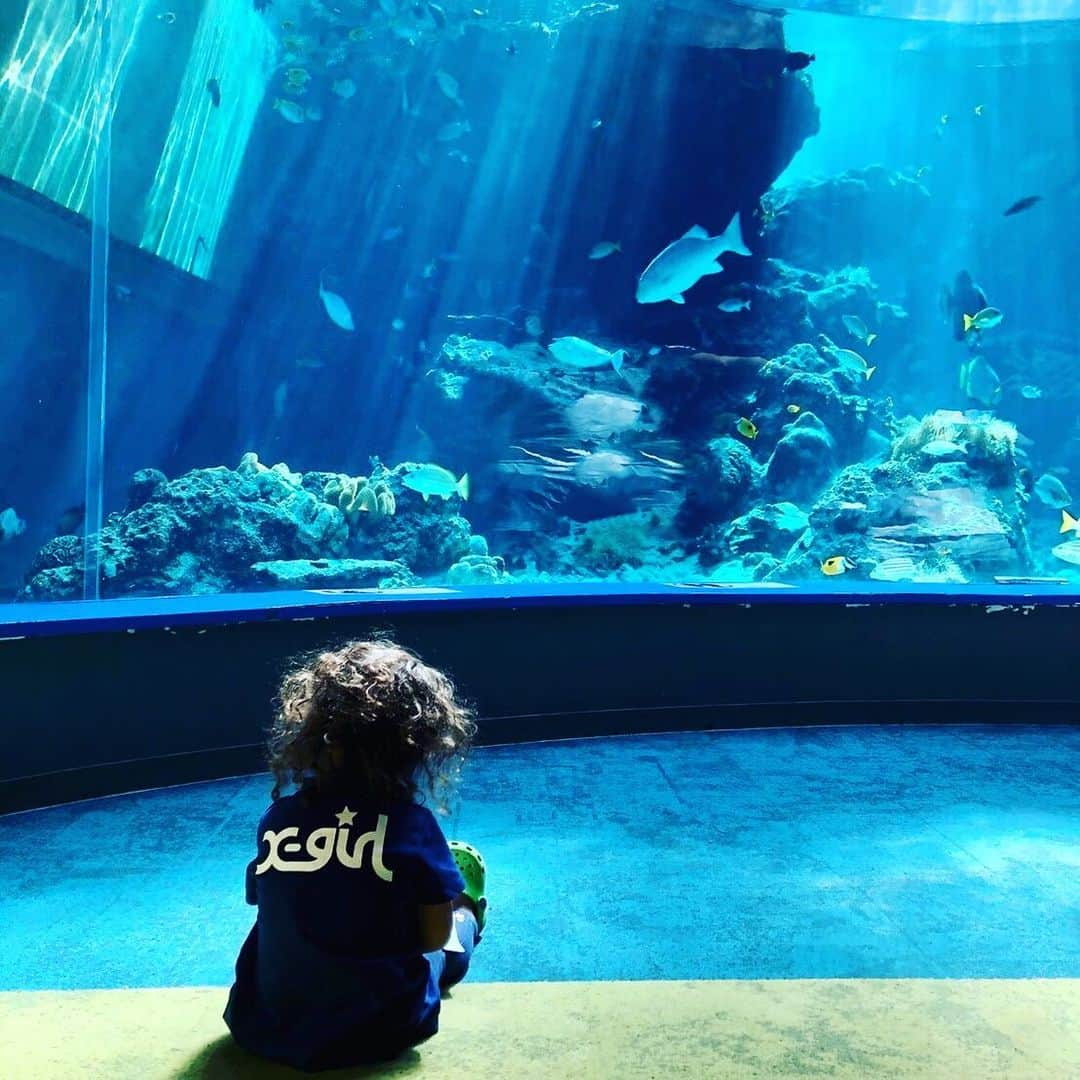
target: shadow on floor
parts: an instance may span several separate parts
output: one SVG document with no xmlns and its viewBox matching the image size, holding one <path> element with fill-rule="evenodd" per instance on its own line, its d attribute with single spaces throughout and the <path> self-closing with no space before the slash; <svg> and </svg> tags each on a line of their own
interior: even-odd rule
<svg viewBox="0 0 1080 1080">
<path fill-rule="evenodd" d="M 286 1066 L 271 1063 L 247 1053 L 227 1035 L 209 1044 L 191 1059 L 170 1075 L 170 1080 L 285 1080 L 312 1075 Z M 329 1080 L 361 1080 L 365 1078 L 390 1078 L 414 1074 L 422 1065 L 422 1055 L 415 1049 L 411 1049 L 393 1061 L 383 1064 L 326 1071 L 319 1074 Z"/>
</svg>

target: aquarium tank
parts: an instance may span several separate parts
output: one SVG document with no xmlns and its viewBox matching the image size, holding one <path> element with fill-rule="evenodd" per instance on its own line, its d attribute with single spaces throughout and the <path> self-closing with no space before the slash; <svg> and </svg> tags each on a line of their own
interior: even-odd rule
<svg viewBox="0 0 1080 1080">
<path fill-rule="evenodd" d="M 30 602 L 169 596 L 311 589 L 621 588 L 656 583 L 882 592 L 914 586 L 991 590 L 1011 582 L 1069 594 L 1080 578 L 1080 417 L 1074 224 L 1080 207 L 1080 5 L 1074 0 L 806 0 L 790 4 L 683 0 L 6 0 L 0 11 L 0 376 L 4 455 L 0 486 L 0 583 L 9 613 Z"/>
</svg>

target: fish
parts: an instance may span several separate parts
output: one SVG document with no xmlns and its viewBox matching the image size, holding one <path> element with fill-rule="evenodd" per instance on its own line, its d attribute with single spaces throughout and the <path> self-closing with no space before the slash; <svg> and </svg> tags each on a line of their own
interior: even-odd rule
<svg viewBox="0 0 1080 1080">
<path fill-rule="evenodd" d="M 445 501 L 455 494 L 467 501 L 469 496 L 469 478 L 467 473 L 456 479 L 450 471 L 436 464 L 413 465 L 401 480 L 404 486 L 420 494 L 426 503 L 432 495 L 440 497 Z"/>
<path fill-rule="evenodd" d="M 597 118 L 592 121 L 590 125 L 593 130 L 597 130 L 602 126 L 603 122 L 601 119 Z"/>
<path fill-rule="evenodd" d="M 974 116 L 981 117 L 984 113 L 984 106 L 981 104 L 974 106 Z"/>
<path fill-rule="evenodd" d="M 464 104 L 460 97 L 458 82 L 453 76 L 444 70 L 439 70 L 435 72 L 435 79 L 442 93 L 458 107 L 463 107 Z"/>
<path fill-rule="evenodd" d="M 1057 558 L 1074 565 L 1080 565 L 1080 540 L 1072 540 L 1053 547 L 1051 553 Z"/>
<path fill-rule="evenodd" d="M 679 462 L 652 454 L 643 450 L 638 451 L 644 458 L 658 463 L 669 469 L 680 470 L 684 470 L 685 466 Z"/>
<path fill-rule="evenodd" d="M 967 334 L 973 330 L 979 332 L 996 327 L 1003 321 L 1004 316 L 1002 312 L 992 307 L 984 307 L 974 315 L 964 314 L 964 333 Z"/>
<path fill-rule="evenodd" d="M 857 316 L 851 315 L 844 315 L 841 320 L 844 326 L 852 336 L 868 347 L 877 339 L 878 335 L 870 332 L 862 319 Z"/>
<path fill-rule="evenodd" d="M 220 81 L 215 77 L 211 77 L 206 84 L 206 88 L 210 95 L 212 104 L 215 108 L 220 107 L 221 101 L 221 94 Z"/>
<path fill-rule="evenodd" d="M 405 321 L 400 318 L 396 318 L 391 322 L 391 327 L 394 331 L 399 332 L 404 330 L 406 325 Z"/>
<path fill-rule="evenodd" d="M 1050 507 L 1063 510 L 1071 505 L 1071 498 L 1062 481 L 1051 473 L 1046 473 L 1041 476 L 1034 486 L 1034 492 L 1041 502 Z"/>
<path fill-rule="evenodd" d="M 841 575 L 856 568 L 856 563 L 846 556 L 837 555 L 827 558 L 821 562 L 820 566 L 821 572 L 827 576 L 834 576 Z"/>
<path fill-rule="evenodd" d="M 1000 379 L 994 369 L 978 354 L 960 366 L 960 386 L 966 396 L 986 406 L 996 405 L 1001 395 L 1002 389 Z"/>
<path fill-rule="evenodd" d="M 605 441 L 622 434 L 637 425 L 644 407 L 642 401 L 619 395 L 597 392 L 584 394 L 566 410 L 566 417 L 572 431 L 580 440 Z"/>
<path fill-rule="evenodd" d="M 0 543 L 9 541 L 21 535 L 26 530 L 26 521 L 20 518 L 14 508 L 8 506 L 0 515 Z"/>
<path fill-rule="evenodd" d="M 535 314 L 531 314 L 525 318 L 524 327 L 527 334 L 534 338 L 539 338 L 543 332 L 542 322 L 539 316 Z"/>
<path fill-rule="evenodd" d="M 801 406 L 793 403 L 786 406 L 786 411 L 790 414 L 794 415 L 798 415 L 801 411 Z"/>
<path fill-rule="evenodd" d="M 738 313 L 750 310 L 751 306 L 751 299 L 733 297 L 720 302 L 717 306 L 720 311 L 731 314 Z"/>
<path fill-rule="evenodd" d="M 322 278 L 320 276 L 319 289 L 319 294 L 328 315 L 332 322 L 340 328 L 350 332 L 354 330 L 355 326 L 351 312 L 346 302 L 340 295 L 325 288 Z"/>
<path fill-rule="evenodd" d="M 939 121 L 940 125 L 944 126 L 948 124 L 950 117 L 948 113 L 944 113 L 940 115 Z"/>
<path fill-rule="evenodd" d="M 278 98 L 273 101 L 273 109 L 278 112 L 287 121 L 294 124 L 303 124 L 305 120 L 304 110 L 295 102 L 286 99 Z"/>
<path fill-rule="evenodd" d="M 816 60 L 816 56 L 805 52 L 797 51 L 785 53 L 783 65 L 783 70 L 787 72 L 795 72 L 807 68 L 810 64 Z"/>
<path fill-rule="evenodd" d="M 427 263 L 423 268 L 421 274 L 422 278 L 426 280 L 432 278 L 436 272 L 437 268 L 437 263 L 433 260 Z"/>
<path fill-rule="evenodd" d="M 616 372 L 621 374 L 626 354 L 624 349 L 611 352 L 583 339 L 573 336 L 557 338 L 548 346 L 548 350 L 562 366 L 580 370 L 587 370 L 601 368 L 610 365 Z"/>
<path fill-rule="evenodd" d="M 839 367 L 852 373 L 865 376 L 865 372 L 869 366 L 864 358 L 853 350 L 834 347 L 828 350 L 837 362 Z"/>
<path fill-rule="evenodd" d="M 606 258 L 615 253 L 621 252 L 621 248 L 620 244 L 616 242 L 603 241 L 594 245 L 590 251 L 588 257 L 591 260 L 600 260 Z"/>
<path fill-rule="evenodd" d="M 462 121 L 451 121 L 441 126 L 436 133 L 436 140 L 443 143 L 454 141 L 460 138 L 471 131 L 471 126 L 468 120 Z"/>
<path fill-rule="evenodd" d="M 349 78 L 344 78 L 333 82 L 331 88 L 333 93 L 344 100 L 348 100 L 355 95 L 357 88 L 355 82 Z"/>
<path fill-rule="evenodd" d="M 663 349 L 659 346 L 652 346 L 648 351 L 648 356 L 653 357 L 660 355 Z"/>
<path fill-rule="evenodd" d="M 171 25 L 175 23 L 176 19 L 175 13 L 171 11 L 165 12 L 157 15 L 157 19 L 164 22 L 167 25 Z M 261 10 L 256 6 L 255 11 Z"/>
<path fill-rule="evenodd" d="M 506 45 L 504 50 L 507 54 L 512 56 L 517 54 L 517 45 L 513 42 L 511 42 Z"/>
<path fill-rule="evenodd" d="M 429 1 L 426 6 L 429 13 L 437 28 L 441 30 L 446 28 L 447 22 L 445 11 L 442 7 Z"/>
<path fill-rule="evenodd" d="M 1022 397 L 1028 400 L 1036 400 L 1042 398 L 1043 392 L 1039 387 L 1031 384 L 1027 384 L 1022 387 L 1020 392 Z"/>
<path fill-rule="evenodd" d="M 940 302 L 943 315 L 952 328 L 954 340 L 963 341 L 965 337 L 964 313 L 970 311 L 978 311 L 987 307 L 987 299 L 985 293 L 973 280 L 969 272 L 963 269 L 956 274 L 952 288 L 943 285 L 940 295 Z"/>
<path fill-rule="evenodd" d="M 286 80 L 290 87 L 304 87 L 311 79 L 311 75 L 306 69 L 299 67 L 294 67 L 286 70 Z"/>
<path fill-rule="evenodd" d="M 866 381 L 868 381 L 877 369 L 877 366 L 867 366 L 864 372 L 864 376 Z"/>
<path fill-rule="evenodd" d="M 1059 530 L 1061 534 L 1072 532 L 1080 536 L 1080 521 L 1069 513 L 1067 509 L 1062 508 L 1062 518 Z"/>
<path fill-rule="evenodd" d="M 394 226 L 386 228 L 381 235 L 381 242 L 391 242 L 401 237 L 404 233 L 404 226 Z"/>
<path fill-rule="evenodd" d="M 1023 197 L 1015 202 L 1003 212 L 1003 216 L 1013 216 L 1023 212 L 1033 207 L 1042 200 L 1043 196 L 1035 194 Z"/>
<path fill-rule="evenodd" d="M 738 433 L 746 438 L 750 440 L 756 439 L 760 429 L 749 419 L 745 417 L 741 417 L 737 422 L 735 426 Z"/>
<path fill-rule="evenodd" d="M 710 237 L 704 228 L 695 224 L 681 237 L 669 245 L 657 255 L 641 274 L 636 291 L 636 301 L 643 304 L 669 301 L 679 304 L 685 303 L 683 293 L 699 282 L 702 277 L 723 273 L 723 268 L 717 260 L 726 252 L 750 256 L 750 252 L 741 241 L 740 215 L 736 213 L 726 230 L 720 236 Z"/>
</svg>

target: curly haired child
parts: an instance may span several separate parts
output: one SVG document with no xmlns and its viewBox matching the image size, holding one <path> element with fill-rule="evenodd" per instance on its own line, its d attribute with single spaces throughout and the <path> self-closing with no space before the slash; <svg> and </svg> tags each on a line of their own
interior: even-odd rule
<svg viewBox="0 0 1080 1080">
<path fill-rule="evenodd" d="M 320 654 L 284 679 L 269 742 L 270 763 L 275 779 L 271 802 L 258 827 L 258 853 L 247 869 L 247 902 L 258 906 L 257 919 L 241 949 L 224 1017 L 237 1043 L 257 1055 L 310 1071 L 390 1060 L 437 1032 L 441 991 L 463 979 L 486 920 L 485 867 L 478 851 L 458 841 L 449 846 L 432 812 L 419 803 L 429 791 L 441 812 L 477 729 L 449 679 L 405 649 L 384 641 L 359 641 Z M 297 791 L 281 795 L 290 783 Z"/>
</svg>

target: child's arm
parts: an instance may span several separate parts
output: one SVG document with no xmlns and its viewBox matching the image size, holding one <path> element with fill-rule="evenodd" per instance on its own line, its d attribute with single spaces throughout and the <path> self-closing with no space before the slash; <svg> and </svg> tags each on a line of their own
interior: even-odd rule
<svg viewBox="0 0 1080 1080">
<path fill-rule="evenodd" d="M 423 952 L 432 952 L 444 947 L 449 939 L 452 927 L 452 902 L 433 905 L 419 905 L 419 913 L 421 948 Z"/>
</svg>

